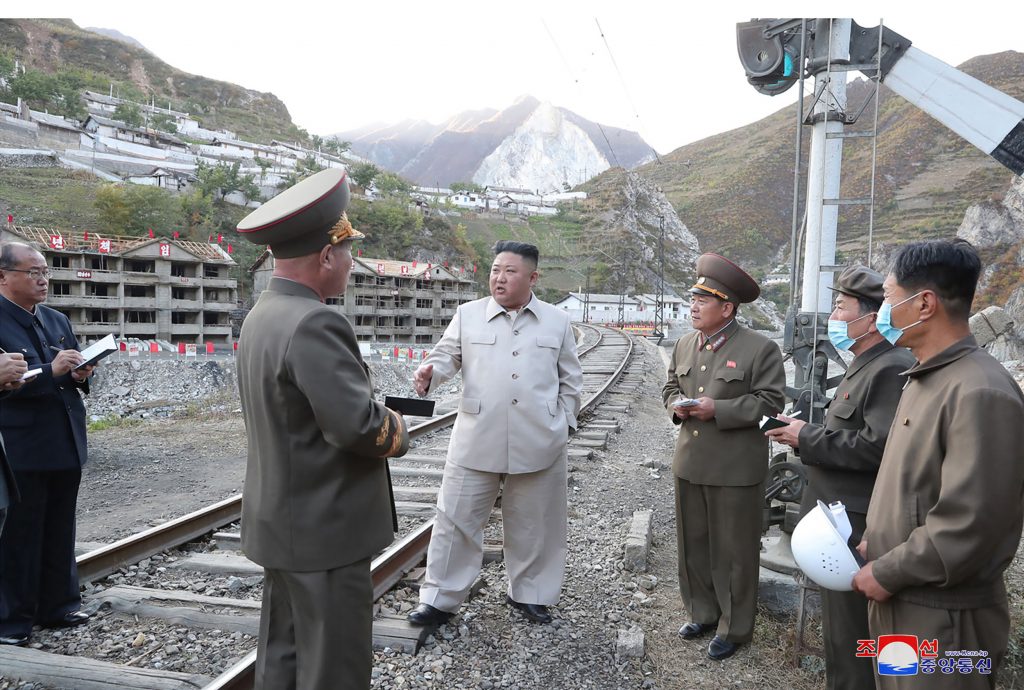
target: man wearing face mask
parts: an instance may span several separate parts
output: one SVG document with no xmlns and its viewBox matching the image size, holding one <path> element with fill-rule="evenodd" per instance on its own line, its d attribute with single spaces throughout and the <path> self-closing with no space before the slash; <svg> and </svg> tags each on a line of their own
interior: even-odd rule
<svg viewBox="0 0 1024 690">
<path fill-rule="evenodd" d="M 854 577 L 853 586 L 871 600 L 868 607 L 870 639 L 889 634 L 916 635 L 918 640 L 935 641 L 940 660 L 950 651 L 971 651 L 974 672 L 943 673 L 935 670 L 924 684 L 912 676 L 878 675 L 877 688 L 987 688 L 995 686 L 996 672 L 1007 650 L 1009 626 L 1008 600 L 1002 575 L 1016 553 L 1021 534 L 1024 487 L 1024 394 L 1003 366 L 978 346 L 968 327 L 968 317 L 982 263 L 971 244 L 958 240 L 913 243 L 899 250 L 885 285 L 885 300 L 877 319 L 877 329 L 890 342 L 908 347 L 919 363 L 906 372 L 909 379 L 898 406 L 870 503 L 864 539 L 859 548 L 868 562 Z"/>
<path fill-rule="evenodd" d="M 853 266 L 843 271 L 836 280 L 834 308 L 828 323 L 829 338 L 837 349 L 851 351 L 854 357 L 827 408 L 824 426 L 780 415 L 789 425 L 766 432 L 769 437 L 794 448 L 807 468 L 809 483 L 803 494 L 801 517 L 817 505 L 818 500 L 828 503 L 842 500 L 853 528 L 852 543 L 858 543 L 863 535 L 868 505 L 892 420 L 906 379 L 901 374 L 915 363 L 914 357 L 904 347 L 895 347 L 879 334 L 875 322 L 883 297 L 883 275 L 864 266 Z M 874 663 L 870 657 L 856 657 L 857 640 L 868 638 L 867 602 L 861 594 L 854 592 L 838 592 L 821 589 L 822 620 L 825 648 L 827 687 L 831 690 L 869 688 L 874 685 Z"/>
</svg>

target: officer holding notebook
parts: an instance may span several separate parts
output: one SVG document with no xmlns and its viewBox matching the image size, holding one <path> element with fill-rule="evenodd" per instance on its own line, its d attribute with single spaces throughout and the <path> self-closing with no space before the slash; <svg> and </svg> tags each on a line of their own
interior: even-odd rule
<svg viewBox="0 0 1024 690">
<path fill-rule="evenodd" d="M 678 633 L 686 641 L 715 633 L 706 653 L 715 661 L 727 658 L 752 638 L 756 608 L 764 481 L 768 466 L 768 442 L 757 425 L 762 416 L 776 414 L 783 408 L 785 379 L 781 353 L 776 343 L 736 322 L 738 305 L 756 300 L 761 288 L 743 269 L 718 254 L 703 254 L 696 264 L 698 279 L 691 289 L 691 318 L 695 331 L 679 339 L 674 349 L 662 398 L 675 424 L 680 426 L 673 465 L 676 482 L 676 513 L 680 592 L 692 618 Z"/>
</svg>

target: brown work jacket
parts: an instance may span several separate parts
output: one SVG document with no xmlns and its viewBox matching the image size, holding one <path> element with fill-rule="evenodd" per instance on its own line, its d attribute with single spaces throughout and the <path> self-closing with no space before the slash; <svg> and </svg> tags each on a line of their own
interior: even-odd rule
<svg viewBox="0 0 1024 690">
<path fill-rule="evenodd" d="M 1024 395 L 1004 367 L 968 336 L 934 357 L 907 370 L 909 380 L 897 409 L 870 503 L 865 534 L 869 560 L 874 560 L 873 573 L 881 586 L 902 600 L 925 606 L 954 609 L 977 608 L 1006 603 L 1002 574 L 1016 552 L 1021 533 L 1024 495 Z"/>
</svg>

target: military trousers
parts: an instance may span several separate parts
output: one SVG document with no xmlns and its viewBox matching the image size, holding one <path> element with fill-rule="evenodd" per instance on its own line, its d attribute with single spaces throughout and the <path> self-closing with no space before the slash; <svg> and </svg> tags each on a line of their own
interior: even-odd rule
<svg viewBox="0 0 1024 690">
<path fill-rule="evenodd" d="M 428 551 L 426 576 L 420 590 L 420 601 L 445 611 L 455 611 L 468 594 L 482 567 L 484 529 L 500 488 L 505 562 L 509 579 L 508 596 L 520 603 L 552 605 L 558 602 L 564 577 L 567 551 L 567 463 L 564 457 L 548 468 L 533 473 L 507 474 L 481 471 L 446 463 L 437 502 L 435 524 Z"/>
<path fill-rule="evenodd" d="M 881 690 L 986 690 L 995 687 L 997 670 L 1006 656 L 1009 631 L 1009 612 L 1007 603 L 977 609 L 950 609 L 929 607 L 894 599 L 883 602 L 869 602 L 868 608 L 870 637 L 876 639 L 881 635 L 894 634 L 915 635 L 919 641 L 937 641 L 937 662 L 950 658 L 949 653 L 973 652 L 978 655 L 952 656 L 957 665 L 948 674 L 937 668 L 933 672 L 902 676 L 878 675 L 876 666 L 876 689 Z M 978 661 L 985 658 L 991 659 L 991 672 L 986 674 L 977 670 Z M 970 672 L 959 664 L 967 662 L 971 668 Z"/>
<path fill-rule="evenodd" d="M 843 592 L 820 589 L 827 686 L 827 690 L 869 690 L 874 687 L 874 661 L 869 657 L 857 657 L 858 640 L 871 638 L 868 627 L 867 600 L 860 592 Z M 852 527 L 851 543 L 859 543 L 864 533 L 866 514 L 846 511 Z"/>
<path fill-rule="evenodd" d="M 373 588 L 370 573 L 370 558 L 327 571 L 301 572 L 266 569 L 256 667 L 255 690 L 365 690 L 369 688 L 372 668 L 372 626 Z"/>
<path fill-rule="evenodd" d="M 757 601 L 760 543 L 762 530 L 763 486 L 715 486 L 695 484 L 676 477 L 675 500 L 680 593 L 693 621 L 699 623 L 717 625 L 717 636 L 734 643 L 746 643 L 752 640 Z"/>
</svg>

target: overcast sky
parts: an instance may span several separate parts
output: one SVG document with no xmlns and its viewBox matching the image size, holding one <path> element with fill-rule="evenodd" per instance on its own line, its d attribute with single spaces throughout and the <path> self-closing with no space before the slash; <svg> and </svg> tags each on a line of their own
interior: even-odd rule
<svg viewBox="0 0 1024 690">
<path fill-rule="evenodd" d="M 602 123 L 638 131 L 659 153 L 759 119 L 795 101 L 796 89 L 775 98 L 759 95 L 746 82 L 735 48 L 735 23 L 775 8 L 749 2 L 689 3 L 660 0 L 471 2 L 375 0 L 329 3 L 295 0 L 270 4 L 181 0 L 173 3 L 124 3 L 40 2 L 48 17 L 71 17 L 78 25 L 116 29 L 140 41 L 160 58 L 179 69 L 278 95 L 298 125 L 322 136 L 376 122 L 395 122 L 408 118 L 440 122 L 463 110 L 507 107 L 521 94 L 530 94 Z M 870 1 L 847 5 L 831 2 L 789 4 L 786 11 L 851 16 L 863 26 L 886 25 L 911 39 L 915 46 L 954 66 L 978 54 L 1024 49 L 1020 11 L 1013 3 L 978 0 L 967 4 Z"/>
</svg>

